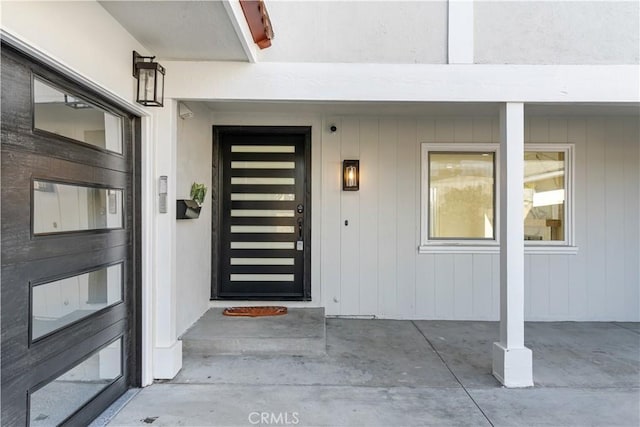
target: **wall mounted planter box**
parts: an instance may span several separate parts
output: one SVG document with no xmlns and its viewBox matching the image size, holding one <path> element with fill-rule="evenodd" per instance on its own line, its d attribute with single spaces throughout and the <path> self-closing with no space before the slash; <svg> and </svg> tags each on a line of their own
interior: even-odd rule
<svg viewBox="0 0 640 427">
<path fill-rule="evenodd" d="M 199 218 L 201 208 L 195 201 L 191 200 L 177 200 L 176 213 L 177 219 L 194 219 Z"/>
</svg>

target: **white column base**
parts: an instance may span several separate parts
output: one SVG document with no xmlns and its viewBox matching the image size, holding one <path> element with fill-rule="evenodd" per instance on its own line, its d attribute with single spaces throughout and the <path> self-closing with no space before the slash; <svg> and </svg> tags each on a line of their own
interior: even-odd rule
<svg viewBox="0 0 640 427">
<path fill-rule="evenodd" d="M 171 347 L 153 347 L 153 375 L 154 379 L 172 379 L 175 377 L 182 367 L 182 340 L 177 340 Z"/>
<path fill-rule="evenodd" d="M 501 343 L 495 342 L 493 348 L 493 375 L 506 387 L 512 388 L 533 387 L 533 380 L 532 351 L 526 347 L 516 348 L 504 348 Z"/>
</svg>

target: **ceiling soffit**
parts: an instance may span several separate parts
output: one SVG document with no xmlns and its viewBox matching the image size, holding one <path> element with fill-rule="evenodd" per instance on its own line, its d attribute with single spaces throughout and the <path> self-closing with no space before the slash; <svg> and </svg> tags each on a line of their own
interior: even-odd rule
<svg viewBox="0 0 640 427">
<path fill-rule="evenodd" d="M 247 61 L 248 59 L 223 3 L 219 1 L 101 1 L 100 4 L 134 37 L 144 46 L 160 59 L 169 60 L 232 61 Z"/>
</svg>

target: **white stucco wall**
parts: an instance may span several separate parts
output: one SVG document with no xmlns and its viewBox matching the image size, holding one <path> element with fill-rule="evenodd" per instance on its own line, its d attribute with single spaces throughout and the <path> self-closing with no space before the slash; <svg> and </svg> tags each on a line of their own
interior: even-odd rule
<svg viewBox="0 0 640 427">
<path fill-rule="evenodd" d="M 276 35 L 272 47 L 258 52 L 258 61 L 276 62 L 353 63 L 447 63 L 447 2 L 443 0 L 431 1 L 274 1 L 268 3 L 268 10 Z"/>
<path fill-rule="evenodd" d="M 135 81 L 131 72 L 132 51 L 136 50 L 142 54 L 148 54 L 147 50 L 138 42 L 107 12 L 96 1 L 1 1 L 1 19 L 2 29 L 13 35 L 126 101 L 135 102 Z"/>
<path fill-rule="evenodd" d="M 193 182 L 204 183 L 209 188 L 198 219 L 184 220 L 176 220 L 176 297 L 177 301 L 176 312 L 177 320 L 176 331 L 179 336 L 206 311 L 211 293 L 211 187 L 212 129 L 209 109 L 201 103 L 186 103 L 193 112 L 195 117 L 188 119 L 178 118 L 177 129 L 176 180 L 176 199 L 190 199 L 190 189 Z"/>
<path fill-rule="evenodd" d="M 476 1 L 474 5 L 474 26 L 475 62 L 479 64 L 638 64 L 640 60 L 640 4 L 636 1 Z"/>
</svg>

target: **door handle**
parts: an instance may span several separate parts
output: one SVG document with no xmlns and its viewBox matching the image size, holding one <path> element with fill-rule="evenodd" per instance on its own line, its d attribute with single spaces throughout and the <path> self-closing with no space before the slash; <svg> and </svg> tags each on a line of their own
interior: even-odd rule
<svg viewBox="0 0 640 427">
<path fill-rule="evenodd" d="M 299 217 L 297 221 L 298 227 L 298 240 L 303 240 L 303 218 L 301 217 Z"/>
</svg>

